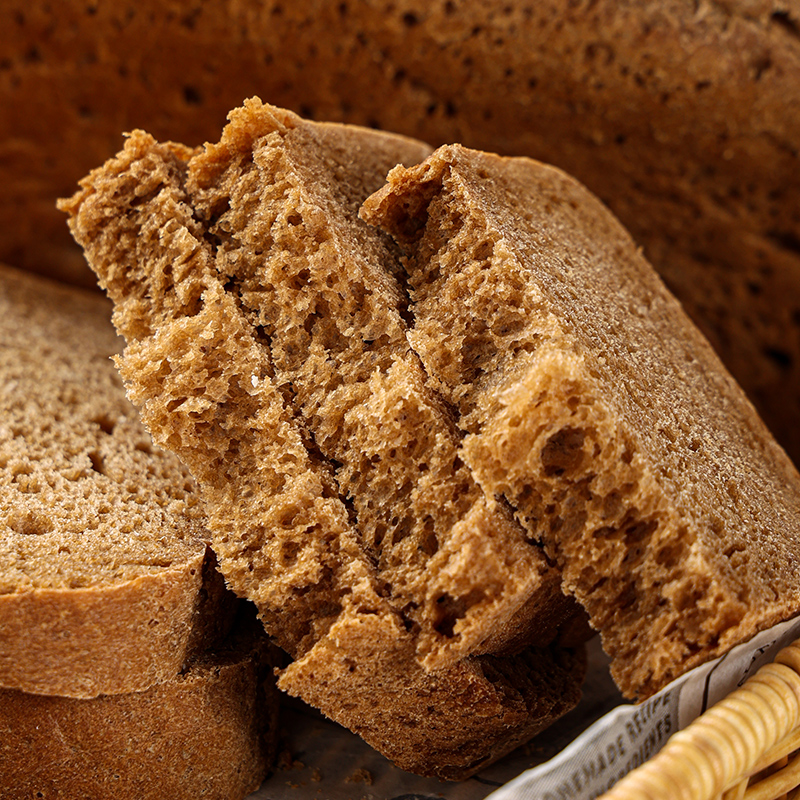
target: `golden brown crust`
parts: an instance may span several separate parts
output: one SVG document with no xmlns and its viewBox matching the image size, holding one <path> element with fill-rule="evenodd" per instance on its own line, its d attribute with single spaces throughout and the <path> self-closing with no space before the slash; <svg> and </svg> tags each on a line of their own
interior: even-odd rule
<svg viewBox="0 0 800 800">
<path fill-rule="evenodd" d="M 187 472 L 170 456 L 154 449 L 118 382 L 109 359 L 119 344 L 109 320 L 110 308 L 101 298 L 3 267 L 0 271 L 0 369 L 3 374 L 0 511 L 0 545 L 3 567 L 0 577 L 0 685 L 29 692 L 84 697 L 141 690 L 177 674 L 188 656 L 204 649 L 226 631 L 232 605 L 204 540 L 204 515 Z"/>
<path fill-rule="evenodd" d="M 91 698 L 99 693 L 116 694 L 140 690 L 178 674 L 183 665 L 199 590 L 204 552 L 188 564 L 165 570 L 159 576 L 144 576 L 116 586 L 75 589 L 38 589 L 0 596 L 0 664 L 3 685 L 32 693 Z"/>
</svg>

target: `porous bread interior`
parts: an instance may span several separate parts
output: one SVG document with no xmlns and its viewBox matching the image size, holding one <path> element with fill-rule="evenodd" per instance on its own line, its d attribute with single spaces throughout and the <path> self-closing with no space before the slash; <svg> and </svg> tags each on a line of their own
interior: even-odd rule
<svg viewBox="0 0 800 800">
<path fill-rule="evenodd" d="M 263 622 L 282 647 L 295 656 L 307 652 L 342 611 L 343 597 L 357 607 L 379 604 L 374 585 L 374 575 L 352 531 L 348 512 L 338 495 L 330 466 L 320 457 L 275 386 L 268 349 L 242 313 L 236 298 L 220 283 L 207 233 L 186 201 L 187 164 L 196 151 L 155 141 L 141 132 L 132 133 L 121 156 L 100 169 L 97 194 L 91 185 L 70 202 L 81 214 L 70 223 L 115 306 L 114 323 L 129 343 L 120 368 L 153 436 L 187 463 L 208 499 L 209 526 L 223 573 L 235 592 L 256 602 Z M 265 133 L 263 124 L 252 131 L 245 125 L 231 130 L 241 138 L 230 143 L 234 150 L 249 151 L 255 138 Z M 267 128 L 281 128 L 295 117 L 262 111 Z"/>
<path fill-rule="evenodd" d="M 116 585 L 197 559 L 205 551 L 202 508 L 190 473 L 171 455 L 155 447 L 140 422 L 135 408 L 127 401 L 111 358 L 122 346 L 110 323 L 110 306 L 104 299 L 0 266 L 0 371 L 4 380 L 0 396 L 0 580 L 0 595 L 36 589 L 72 589 Z"/>
<path fill-rule="evenodd" d="M 115 322 L 129 341 L 119 367 L 156 440 L 178 453 L 193 471 L 208 499 L 209 523 L 222 569 L 235 590 L 255 600 L 266 627 L 297 660 L 283 673 L 282 686 L 318 704 L 326 714 L 345 723 L 355 713 L 382 738 L 385 754 L 404 759 L 408 769 L 457 770 L 462 778 L 472 769 L 460 753 L 460 743 L 468 737 L 481 740 L 480 764 L 514 744 L 503 721 L 515 702 L 513 687 L 494 689 L 491 680 L 463 660 L 430 676 L 416 661 L 416 639 L 396 609 L 390 606 L 372 562 L 357 539 L 347 504 L 341 501 L 331 465 L 295 416 L 289 391 L 277 383 L 266 331 L 251 322 L 240 294 L 219 277 L 215 255 L 220 237 L 200 221 L 224 213 L 224 208 L 200 211 L 188 202 L 192 164 L 202 163 L 197 151 L 157 143 L 139 131 L 131 135 L 122 154 L 84 181 L 84 189 L 62 206 L 72 214 L 71 227 L 116 305 Z M 550 665 L 560 688 L 557 697 L 529 697 L 518 729 L 520 737 L 554 720 L 577 701 L 584 668 L 581 656 L 552 649 L 519 657 Z M 256 138 L 299 125 L 295 117 L 251 102 L 224 134 L 221 145 L 208 147 L 209 158 L 241 152 L 244 162 L 255 149 L 255 160 L 270 157 L 269 148 L 258 148 Z M 396 632 L 392 644 L 393 672 L 380 684 L 379 701 L 354 691 L 356 674 L 370 669 L 368 654 L 343 637 L 343 630 L 371 623 L 385 625 Z M 394 725 L 395 736 L 382 730 L 382 711 L 402 691 L 423 717 L 442 720 L 438 765 L 426 766 L 423 742 L 433 746 L 424 724 Z M 400 141 L 364 131 L 350 131 L 346 138 L 363 168 L 359 142 L 374 155 L 384 145 L 396 163 Z M 458 674 L 471 669 L 473 690 L 481 695 L 497 724 L 489 737 L 469 698 L 458 693 Z M 481 548 L 464 549 L 472 564 L 455 563 L 441 575 L 446 580 L 475 579 L 467 570 L 494 569 L 491 559 L 481 564 Z M 334 689 L 323 698 L 316 694 L 317 674 L 304 674 L 299 665 L 318 661 L 327 666 Z M 416 161 L 428 151 L 408 142 L 409 161 Z M 556 581 L 543 587 L 564 606 Z M 554 609 L 546 604 L 541 609 L 548 625 L 553 624 Z M 333 663 L 326 656 L 332 646 L 346 655 Z M 321 126 L 334 139 L 344 131 Z M 382 182 L 384 172 L 375 170 L 375 189 Z M 273 233 L 266 229 L 262 242 L 269 244 Z M 344 168 L 333 161 L 326 168 Z"/>
<path fill-rule="evenodd" d="M 149 426 L 166 446 L 179 452 L 206 489 L 216 549 L 230 585 L 286 619 L 286 608 L 307 608 L 288 625 L 320 624 L 338 614 L 355 562 L 376 564 L 378 593 L 387 597 L 418 633 L 422 657 L 455 659 L 470 652 L 537 593 L 542 596 L 539 641 L 551 640 L 567 611 L 554 574 L 501 507 L 483 498 L 457 460 L 455 427 L 424 383 L 424 375 L 407 345 L 399 310 L 400 296 L 385 268 L 392 258 L 377 234 L 355 218 L 358 204 L 345 193 L 361 197 L 380 185 L 381 175 L 406 150 L 414 162 L 428 151 L 417 144 L 335 126 L 299 126 L 296 118 L 252 103 L 235 112 L 219 143 L 199 152 L 156 143 L 143 133 L 132 134 L 120 159 L 107 167 L 102 192 L 70 201 L 83 206 L 83 225 L 93 204 L 112 224 L 94 232 L 89 254 L 117 306 L 114 318 L 121 332 L 132 341 L 120 366 Z M 370 476 L 381 476 L 376 490 L 390 489 L 390 510 L 382 517 Z M 432 431 L 407 431 L 418 419 L 437 425 Z M 380 169 L 369 170 L 362 155 L 384 159 Z M 377 431 L 395 436 L 388 444 L 378 444 Z M 391 392 L 399 377 L 404 378 L 403 392 Z M 299 356 L 310 346 L 310 366 Z M 316 283 L 306 297 L 300 287 Z M 297 653 L 297 635 L 287 648 Z M 452 508 L 440 501 L 452 496 Z"/>
<path fill-rule="evenodd" d="M 225 147 L 234 134 L 229 128 L 219 146 L 210 146 L 190 161 L 185 193 L 197 219 L 204 225 L 220 280 L 258 333 L 274 372 L 274 382 L 315 449 L 334 466 L 336 485 L 350 512 L 361 544 L 375 566 L 381 590 L 419 635 L 421 649 L 448 649 L 450 659 L 474 650 L 497 620 L 507 619 L 537 592 L 541 632 L 554 631 L 566 612 L 555 575 L 551 575 L 544 592 L 538 586 L 547 565 L 503 506 L 483 494 L 458 456 L 460 437 L 450 411 L 427 385 L 427 377 L 407 341 L 403 316 L 404 295 L 393 275 L 398 263 L 385 237 L 356 218 L 359 203 L 377 183 L 386 163 L 373 167 L 365 157 L 375 146 L 360 149 L 347 128 L 308 126 L 269 134 L 250 151 Z M 238 112 L 231 127 L 244 127 Z"/>
<path fill-rule="evenodd" d="M 585 606 L 612 657 L 615 678 L 627 695 L 647 696 L 690 667 L 798 610 L 800 589 L 792 566 L 800 556 L 795 513 L 800 495 L 798 476 L 727 373 L 610 214 L 586 191 L 562 173 L 528 160 L 505 160 L 452 147 L 439 150 L 421 167 L 394 171 L 388 187 L 366 202 L 363 216 L 391 230 L 408 249 L 407 268 L 414 320 L 411 342 L 445 397 L 459 409 L 466 438 L 462 455 L 486 490 L 504 494 L 531 535 L 542 539 L 563 570 L 565 587 Z"/>
<path fill-rule="evenodd" d="M 141 414 L 156 438 L 175 451 L 192 470 L 206 496 L 213 545 L 227 582 L 237 593 L 254 601 L 270 634 L 295 657 L 306 651 L 341 613 L 343 597 L 355 594 L 354 602 L 374 600 L 372 572 L 352 532 L 347 511 L 339 499 L 329 467 L 305 446 L 301 433 L 271 379 L 264 352 L 230 296 L 218 287 L 206 291 L 202 310 L 192 316 L 160 324 L 157 336 L 129 344 L 120 367 L 136 401 L 145 403 Z"/>
</svg>

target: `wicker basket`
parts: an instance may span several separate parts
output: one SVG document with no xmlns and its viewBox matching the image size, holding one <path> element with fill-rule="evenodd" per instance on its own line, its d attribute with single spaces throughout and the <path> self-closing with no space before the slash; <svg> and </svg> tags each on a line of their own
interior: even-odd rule
<svg viewBox="0 0 800 800">
<path fill-rule="evenodd" d="M 800 798 L 800 652 L 800 639 L 779 652 L 774 662 L 763 667 L 741 687 L 711 708 L 683 730 L 676 733 L 653 758 L 626 776 L 609 791 L 602 795 L 600 800 L 769 800 Z"/>
</svg>

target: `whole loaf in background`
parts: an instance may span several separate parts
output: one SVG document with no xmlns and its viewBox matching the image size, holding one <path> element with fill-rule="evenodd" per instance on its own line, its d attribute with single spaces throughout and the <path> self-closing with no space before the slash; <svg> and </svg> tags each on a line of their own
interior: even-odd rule
<svg viewBox="0 0 800 800">
<path fill-rule="evenodd" d="M 228 110 L 253 94 L 313 118 L 352 122 L 413 135 L 434 145 L 453 142 L 510 155 L 529 155 L 567 169 L 601 197 L 631 231 L 795 459 L 800 455 L 800 341 L 797 298 L 800 294 L 800 208 L 796 200 L 800 178 L 800 8 L 797 2 L 654 0 L 640 2 L 605 0 L 488 3 L 460 0 L 311 0 L 298 5 L 272 0 L 257 5 L 221 0 L 200 4 L 171 2 L 59 3 L 14 0 L 4 5 L 7 22 L 0 29 L 0 172 L 5 189 L 0 200 L 0 259 L 32 268 L 39 264 L 72 280 L 92 281 L 54 206 L 55 198 L 69 194 L 78 178 L 120 148 L 120 132 L 140 126 L 156 136 L 195 145 L 215 138 Z"/>
</svg>

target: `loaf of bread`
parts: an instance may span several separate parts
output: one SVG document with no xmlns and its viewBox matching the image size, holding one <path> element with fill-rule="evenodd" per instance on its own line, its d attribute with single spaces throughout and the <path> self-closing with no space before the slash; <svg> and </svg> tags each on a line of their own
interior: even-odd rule
<svg viewBox="0 0 800 800">
<path fill-rule="evenodd" d="M 742 384 L 791 455 L 800 459 L 800 342 L 797 299 L 800 295 L 800 217 L 795 199 L 800 187 L 800 8 L 782 0 L 724 0 L 696 3 L 685 0 L 564 0 L 484 2 L 477 0 L 312 0 L 289 7 L 281 0 L 249 5 L 220 0 L 182 11 L 156 0 L 88 5 L 80 0 L 14 0 L 5 5 L 7 23 L 0 30 L 0 172 L 5 190 L 0 195 L 0 260 L 61 270 L 71 262 L 75 279 L 91 277 L 76 252 L 67 257 L 68 236 L 53 200 L 70 192 L 78 178 L 118 150 L 120 131 L 143 127 L 157 137 L 196 145 L 215 138 L 228 110 L 252 93 L 311 117 L 382 127 L 439 144 L 454 142 L 509 155 L 529 155 L 568 170 L 605 201 L 628 228 Z"/>
<path fill-rule="evenodd" d="M 646 698 L 682 673 L 800 611 L 800 476 L 707 343 L 643 258 L 631 237 L 596 198 L 563 172 L 528 159 L 507 159 L 448 145 L 417 166 L 392 170 L 387 185 L 364 203 L 361 216 L 391 232 L 403 249 L 413 326 L 408 337 L 445 401 L 458 411 L 458 425 L 466 434 L 460 454 L 486 492 L 505 498 L 532 539 L 541 541 L 563 572 L 564 587 L 585 607 L 611 658 L 614 678 L 626 696 Z"/>
<path fill-rule="evenodd" d="M 250 100 L 232 115 L 219 143 L 193 150 L 134 132 L 121 153 L 83 181 L 83 189 L 62 204 L 76 238 L 115 304 L 114 321 L 128 343 L 119 365 L 131 396 L 157 441 L 188 464 L 204 492 L 215 551 L 230 587 L 255 602 L 268 632 L 296 659 L 279 683 L 357 732 L 405 769 L 451 778 L 464 778 L 573 706 L 584 671 L 582 655 L 554 644 L 560 627 L 577 613 L 560 591 L 560 577 L 503 506 L 481 491 L 458 457 L 460 435 L 408 344 L 399 268 L 389 238 L 357 219 L 359 205 L 397 162 L 416 163 L 431 151 L 421 143 L 364 129 L 304 122 L 293 114 Z"/>
<path fill-rule="evenodd" d="M 0 686 L 32 693 L 82 698 L 139 691 L 179 674 L 187 658 L 205 649 L 227 631 L 235 598 L 225 590 L 206 542 L 205 515 L 189 472 L 171 455 L 155 447 L 125 395 L 111 360 L 121 344 L 110 323 L 110 304 L 97 294 L 67 287 L 6 267 L 0 267 L 0 582 Z"/>
<path fill-rule="evenodd" d="M 32 798 L 116 798 L 120 800 L 198 800 L 240 800 L 259 786 L 274 759 L 277 741 L 278 696 L 271 670 L 275 657 L 262 632 L 237 628 L 233 636 L 216 648 L 194 657 L 179 674 L 142 692 L 82 699 L 26 694 L 16 690 L 0 689 L 0 795 L 6 800 L 28 800 Z"/>
</svg>

